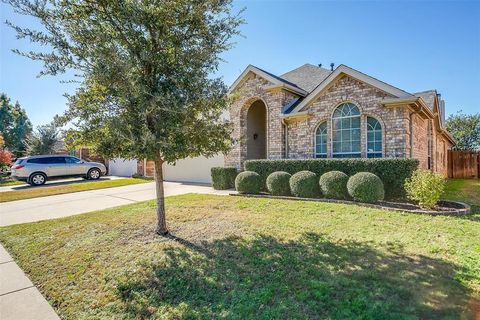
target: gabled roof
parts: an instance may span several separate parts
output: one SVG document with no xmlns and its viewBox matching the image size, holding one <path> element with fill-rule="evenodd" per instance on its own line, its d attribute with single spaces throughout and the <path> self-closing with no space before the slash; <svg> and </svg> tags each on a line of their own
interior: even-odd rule
<svg viewBox="0 0 480 320">
<path fill-rule="evenodd" d="M 305 96 L 309 93 L 295 84 L 289 81 L 268 72 L 252 65 L 248 65 L 246 69 L 242 73 L 229 88 L 228 94 L 231 94 L 242 82 L 245 77 L 248 73 L 252 72 L 265 79 L 272 83 L 274 87 L 281 87 L 285 89 L 293 92 L 301 96 Z"/>
<path fill-rule="evenodd" d="M 425 91 L 414 93 L 415 96 L 420 97 L 422 98 L 427 105 L 432 111 L 434 110 L 435 100 L 437 96 L 437 94 L 436 90 L 427 90 L 429 91 Z"/>
<path fill-rule="evenodd" d="M 328 76 L 300 103 L 290 112 L 293 113 L 300 111 L 326 89 L 328 89 L 330 84 L 331 84 L 338 78 L 343 75 L 347 75 L 360 81 L 368 84 L 378 89 L 390 94 L 395 97 L 403 99 L 415 97 L 413 95 L 377 79 L 367 75 L 347 66 L 343 64 L 339 66 Z"/>
<path fill-rule="evenodd" d="M 305 64 L 280 76 L 283 79 L 295 84 L 306 91 L 309 92 L 313 91 L 320 83 L 332 73 L 332 71 L 310 64 Z"/>
</svg>

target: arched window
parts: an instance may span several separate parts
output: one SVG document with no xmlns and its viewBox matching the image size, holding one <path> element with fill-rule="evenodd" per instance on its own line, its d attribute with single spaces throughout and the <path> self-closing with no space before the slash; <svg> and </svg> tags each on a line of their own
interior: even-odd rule
<svg viewBox="0 0 480 320">
<path fill-rule="evenodd" d="M 380 122 L 376 119 L 372 117 L 367 117 L 367 158 L 382 158 L 382 130 Z"/>
<path fill-rule="evenodd" d="M 325 121 L 319 125 L 316 131 L 315 138 L 315 158 L 326 158 L 327 156 L 327 122 Z"/>
<path fill-rule="evenodd" d="M 357 106 L 351 103 L 344 103 L 336 108 L 332 116 L 332 154 L 334 158 L 353 158 L 361 156 L 361 139 L 360 112 Z"/>
</svg>

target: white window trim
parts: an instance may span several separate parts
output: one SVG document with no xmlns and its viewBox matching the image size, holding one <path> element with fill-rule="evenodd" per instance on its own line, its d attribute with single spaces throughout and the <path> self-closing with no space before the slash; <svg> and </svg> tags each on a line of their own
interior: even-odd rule
<svg viewBox="0 0 480 320">
<path fill-rule="evenodd" d="M 351 101 L 343 101 L 335 106 L 332 113 L 330 117 L 331 130 L 330 131 L 330 138 L 331 153 L 330 151 L 331 158 L 334 158 L 339 156 L 346 155 L 358 154 L 360 159 L 361 157 L 362 159 L 361 143 L 362 139 L 362 128 L 361 124 L 362 120 L 362 112 L 359 106 L 355 103 Z M 345 119 L 354 118 L 358 117 L 360 120 L 360 140 L 359 138 L 360 144 L 360 151 L 358 152 L 334 152 L 333 143 L 334 145 L 333 137 L 334 127 L 333 122 L 334 118 L 334 114 L 337 109 L 344 104 L 351 104 L 355 106 L 358 110 L 360 114 L 353 116 L 347 116 L 336 118 L 334 119 Z M 340 131 L 342 130 L 338 130 L 336 131 Z"/>
<path fill-rule="evenodd" d="M 319 123 L 315 128 L 314 133 L 314 148 L 313 152 L 314 158 L 317 158 L 317 155 L 324 155 L 327 159 L 328 157 L 328 137 L 329 139 L 328 131 L 329 133 L 328 126 L 328 122 L 329 121 L 325 120 L 320 122 Z M 319 127 L 325 123 L 326 125 L 326 131 L 325 133 L 327 140 L 325 144 L 326 149 L 325 153 L 318 153 L 316 152 L 317 140 L 317 134 L 316 134 Z"/>
<path fill-rule="evenodd" d="M 384 157 L 384 137 L 383 126 L 381 122 L 378 118 L 375 117 L 370 115 L 366 115 L 365 118 L 365 155 L 367 159 L 369 154 L 379 154 L 381 155 L 380 159 Z M 368 118 L 372 118 L 376 120 L 380 126 L 381 140 L 381 151 L 375 151 L 369 152 L 368 149 Z"/>
</svg>

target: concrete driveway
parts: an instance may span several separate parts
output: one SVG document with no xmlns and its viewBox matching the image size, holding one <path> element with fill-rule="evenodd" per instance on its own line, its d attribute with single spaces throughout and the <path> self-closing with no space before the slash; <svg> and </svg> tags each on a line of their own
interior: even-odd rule
<svg viewBox="0 0 480 320">
<path fill-rule="evenodd" d="M 153 199 L 155 198 L 155 183 L 146 183 L 112 188 L 87 191 L 22 200 L 2 203 L 0 205 L 0 226 L 5 226 L 9 225 L 64 217 L 88 212 Z M 217 194 L 221 194 L 225 195 L 231 192 L 227 190 L 215 190 L 209 186 L 205 185 L 174 182 L 165 182 L 165 195 L 169 196 L 190 193 Z"/>
</svg>

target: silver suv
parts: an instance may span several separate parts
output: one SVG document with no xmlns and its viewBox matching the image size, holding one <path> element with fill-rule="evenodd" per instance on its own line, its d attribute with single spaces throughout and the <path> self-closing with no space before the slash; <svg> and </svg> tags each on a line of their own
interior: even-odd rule
<svg viewBox="0 0 480 320">
<path fill-rule="evenodd" d="M 57 155 L 43 155 L 41 156 L 31 156 L 17 159 L 13 166 L 11 168 L 11 178 L 18 180 L 25 181 L 34 186 L 43 185 L 49 178 L 72 177 L 82 177 L 86 179 L 90 179 L 95 180 L 106 174 L 106 168 L 103 164 L 95 162 L 87 162 L 73 156 Z"/>
</svg>

